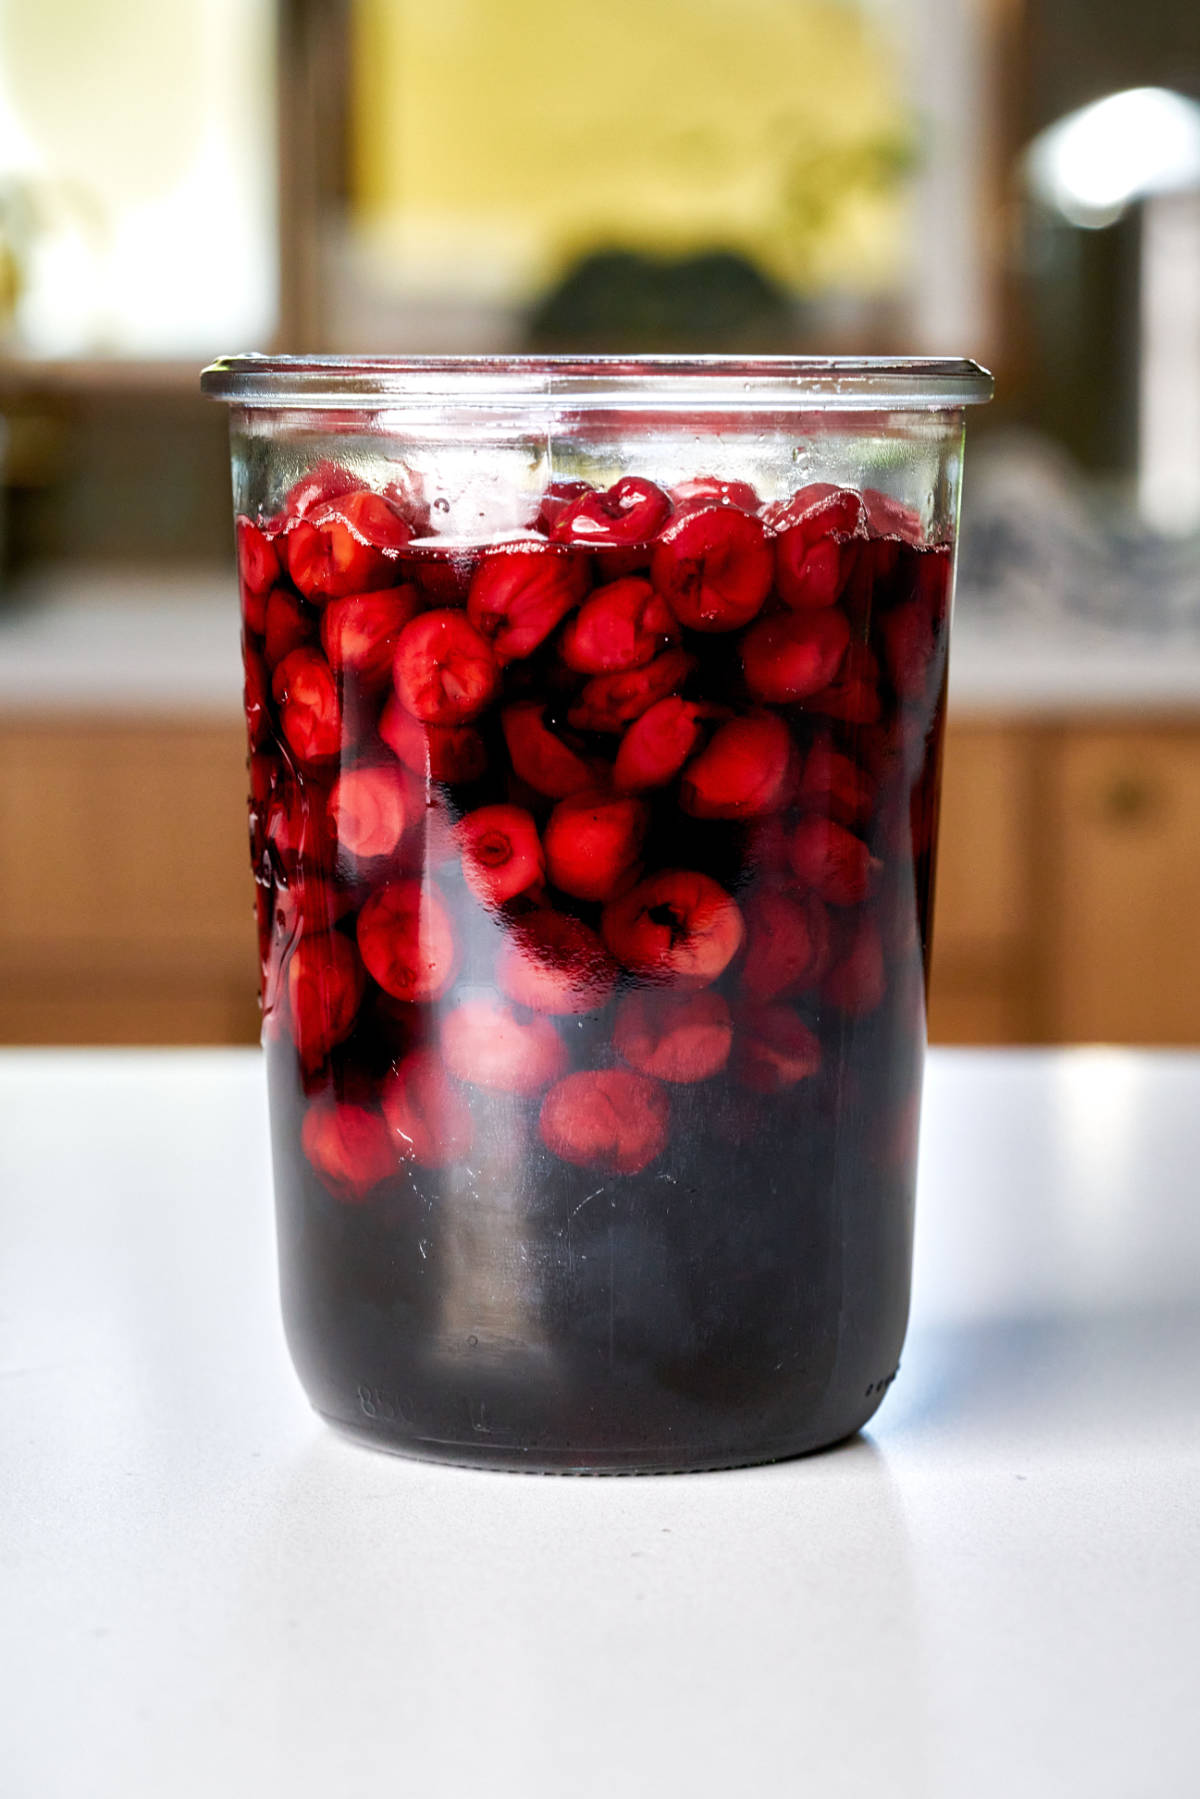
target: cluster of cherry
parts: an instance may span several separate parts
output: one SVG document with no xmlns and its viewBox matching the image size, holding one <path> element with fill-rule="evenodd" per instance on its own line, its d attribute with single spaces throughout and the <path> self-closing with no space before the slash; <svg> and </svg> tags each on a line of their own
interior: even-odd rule
<svg viewBox="0 0 1200 1799">
<path fill-rule="evenodd" d="M 606 1174 L 638 1174 L 669 1142 L 672 1088 L 725 1077 L 752 1094 L 778 1094 L 820 1069 L 822 1016 L 865 1017 L 883 1002 L 892 965 L 920 963 L 913 868 L 931 848 L 938 721 L 951 569 L 949 547 L 925 542 L 917 516 L 885 495 L 817 483 L 768 506 L 745 483 L 701 477 L 672 490 L 629 476 L 603 492 L 580 482 L 549 487 L 527 532 L 472 547 L 438 541 L 410 491 L 373 492 L 327 463 L 296 485 L 275 517 L 237 521 L 251 765 L 251 848 L 259 883 L 265 1031 L 291 1040 L 308 1096 L 302 1148 L 331 1193 L 361 1201 L 405 1163 L 433 1169 L 470 1157 L 480 1091 L 521 1096 L 543 1144 L 562 1160 Z M 355 1054 L 356 1030 L 384 1015 L 394 1052 L 384 1073 Z M 604 1012 L 604 1030 L 587 1034 L 587 1066 L 574 1066 L 563 1021 Z M 464 953 L 486 919 L 494 954 L 482 974 Z"/>
</svg>

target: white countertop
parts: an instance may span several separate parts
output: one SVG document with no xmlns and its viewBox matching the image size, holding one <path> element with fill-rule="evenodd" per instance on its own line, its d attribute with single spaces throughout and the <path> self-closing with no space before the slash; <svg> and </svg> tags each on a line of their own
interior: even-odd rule
<svg viewBox="0 0 1200 1799">
<path fill-rule="evenodd" d="M 241 688 L 235 575 L 218 570 L 74 569 L 59 566 L 25 578 L 0 612 L 0 711 L 170 714 L 239 717 Z M 974 615 L 969 594 L 959 596 L 951 661 L 950 697 L 954 713 L 1057 714 L 1092 710 L 1200 712 L 1200 636 L 1179 631 L 1170 637 L 1025 616 L 1005 623 Z"/>
<path fill-rule="evenodd" d="M 542 1479 L 414 1465 L 345 1443 L 310 1414 L 288 1366 L 276 1315 L 262 1069 L 254 1051 L 0 1053 L 0 1541 L 4 1567 L 0 1785 L 9 1799 L 372 1799 L 392 1791 L 424 1799 L 664 1799 L 788 1793 L 898 1799 L 1191 1799 L 1200 1762 L 1200 1428 L 1200 1056 L 1087 1050 L 1061 1053 L 943 1052 L 932 1057 L 926 1108 L 915 1316 L 901 1376 L 868 1435 L 836 1452 L 767 1469 L 662 1479 Z"/>
</svg>

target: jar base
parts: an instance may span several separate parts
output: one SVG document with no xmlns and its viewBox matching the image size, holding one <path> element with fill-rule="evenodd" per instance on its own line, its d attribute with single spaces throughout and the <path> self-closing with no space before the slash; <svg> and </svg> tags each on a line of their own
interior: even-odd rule
<svg viewBox="0 0 1200 1799">
<path fill-rule="evenodd" d="M 677 1446 L 531 1447 L 525 1451 L 512 1445 L 400 1435 L 389 1429 L 372 1429 L 366 1420 L 341 1418 L 314 1407 L 318 1416 L 338 1434 L 366 1448 L 417 1461 L 502 1473 L 571 1476 L 663 1475 L 716 1472 L 794 1460 L 832 1451 L 854 1440 L 878 1407 L 882 1394 L 864 1407 L 865 1415 L 852 1424 L 824 1428 L 781 1441 L 752 1445 Z"/>
</svg>

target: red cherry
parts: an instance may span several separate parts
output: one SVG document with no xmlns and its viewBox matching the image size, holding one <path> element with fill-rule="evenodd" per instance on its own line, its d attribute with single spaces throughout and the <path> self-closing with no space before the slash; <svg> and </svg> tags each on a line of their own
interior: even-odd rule
<svg viewBox="0 0 1200 1799">
<path fill-rule="evenodd" d="M 750 822 L 747 832 L 747 872 L 753 872 L 766 882 L 784 881 L 790 884 L 792 878 L 788 853 L 790 830 L 780 814 L 771 814 Z"/>
<path fill-rule="evenodd" d="M 467 605 L 470 620 L 482 636 L 490 640 L 500 665 L 529 656 L 578 604 L 590 581 L 584 559 L 551 545 L 523 542 L 500 547 L 483 558 L 471 582 Z"/>
<path fill-rule="evenodd" d="M 629 546 L 649 543 L 657 534 L 672 509 L 670 499 L 656 484 L 643 478 L 626 476 L 605 491 L 586 491 L 568 505 L 556 518 L 551 528 L 551 536 L 556 541 L 599 546 Z"/>
<path fill-rule="evenodd" d="M 886 992 L 886 970 L 883 948 L 878 928 L 872 919 L 862 919 L 857 923 L 836 962 L 823 981 L 822 997 L 838 1010 L 852 1017 L 863 1017 L 877 1009 Z"/>
<path fill-rule="evenodd" d="M 274 748 L 262 751 L 248 759 L 247 764 L 249 783 L 249 795 L 251 806 L 263 809 L 270 797 L 285 779 L 285 769 L 281 754 Z"/>
<path fill-rule="evenodd" d="M 671 489 L 677 515 L 715 505 L 735 508 L 756 515 L 762 506 L 759 496 L 749 483 L 739 480 L 726 480 L 713 476 L 700 476 L 684 482 Z"/>
<path fill-rule="evenodd" d="M 649 809 L 637 799 L 590 790 L 565 798 L 556 805 L 544 833 L 547 872 L 553 885 L 576 898 L 593 901 L 606 900 L 627 883 L 638 864 L 649 821 Z"/>
<path fill-rule="evenodd" d="M 483 637 L 459 611 L 439 610 L 417 616 L 403 629 L 397 646 L 394 676 L 397 695 L 408 711 L 425 723 L 447 726 L 468 723 L 487 707 L 497 691 L 499 675 L 493 652 Z"/>
<path fill-rule="evenodd" d="M 270 591 L 257 594 L 251 592 L 242 585 L 240 589 L 243 629 L 243 636 L 251 636 L 262 639 L 265 635 L 266 623 L 266 609 Z"/>
<path fill-rule="evenodd" d="M 935 623 L 919 599 L 912 599 L 884 615 L 879 626 L 887 668 L 899 698 L 910 703 L 917 703 L 924 697 L 937 646 Z"/>
<path fill-rule="evenodd" d="M 446 1068 L 458 1079 L 489 1089 L 525 1095 L 543 1090 L 566 1071 L 567 1057 L 565 1046 L 550 1018 L 536 1015 L 523 1023 L 509 1005 L 491 997 L 462 1001 L 443 1018 L 441 1025 L 441 1045 Z"/>
<path fill-rule="evenodd" d="M 764 518 L 773 531 L 779 534 L 803 524 L 816 525 L 813 537 L 829 532 L 836 532 L 845 537 L 864 534 L 866 529 L 866 510 L 862 496 L 854 490 L 831 482 L 813 482 L 797 490 L 785 500 L 775 501 L 765 509 Z"/>
<path fill-rule="evenodd" d="M 509 923 L 510 934 L 497 957 L 496 978 L 500 990 L 513 1002 L 547 1014 L 572 1015 L 592 1011 L 605 1003 L 615 984 L 617 972 L 599 936 L 572 915 L 541 908 Z"/>
<path fill-rule="evenodd" d="M 623 792 L 640 792 L 667 784 L 677 775 L 699 745 L 703 735 L 703 720 L 713 715 L 715 708 L 669 695 L 652 706 L 629 726 L 621 740 L 613 768 L 614 785 Z"/>
<path fill-rule="evenodd" d="M 578 480 L 563 480 L 549 483 L 542 496 L 538 513 L 534 523 L 534 528 L 547 535 L 551 533 L 556 522 L 574 501 L 594 490 L 589 482 Z"/>
<path fill-rule="evenodd" d="M 287 782 L 273 792 L 266 806 L 266 839 L 283 867 L 290 871 L 302 865 L 307 870 L 329 859 L 327 809 L 327 792 L 323 786 L 307 779 L 302 782 Z"/>
<path fill-rule="evenodd" d="M 303 647 L 292 651 L 275 669 L 272 685 L 273 696 L 278 704 L 282 731 L 297 759 L 304 765 L 315 764 L 336 759 L 342 747 L 343 720 L 335 676 L 322 655 L 314 649 Z"/>
<path fill-rule="evenodd" d="M 849 643 L 850 629 L 846 617 L 838 608 L 810 610 L 763 618 L 748 632 L 742 643 L 742 663 L 748 688 L 758 699 L 781 705 L 805 698 L 828 686 L 837 673 Z"/>
<path fill-rule="evenodd" d="M 731 819 L 757 816 L 778 810 L 788 802 L 793 781 L 795 755 L 787 724 L 773 714 L 762 713 L 731 719 L 720 725 L 707 746 L 686 766 L 681 785 L 680 802 L 684 811 L 698 818 Z"/>
<path fill-rule="evenodd" d="M 815 482 L 795 491 L 787 500 L 774 502 L 765 509 L 765 520 L 774 532 L 782 533 L 799 525 L 816 521 L 819 528 L 813 532 L 814 538 L 826 532 L 836 532 L 845 537 L 864 534 L 866 520 L 863 499 L 856 491 L 827 482 Z"/>
<path fill-rule="evenodd" d="M 626 967 L 651 979 L 701 989 L 717 979 L 741 948 L 744 932 L 741 910 L 729 894 L 712 879 L 698 872 L 665 870 L 651 876 L 605 907 L 601 922 L 602 935 L 613 956 Z"/>
<path fill-rule="evenodd" d="M 283 514 L 290 520 L 304 519 L 312 511 L 331 501 L 356 490 L 360 485 L 358 478 L 347 470 L 327 461 L 320 461 L 299 478 L 288 491 L 283 501 Z"/>
<path fill-rule="evenodd" d="M 562 1160 L 604 1174 L 637 1174 L 655 1160 L 668 1143 L 669 1105 L 663 1086 L 644 1076 L 614 1069 L 569 1074 L 552 1087 L 542 1104 L 538 1129 L 545 1146 Z"/>
<path fill-rule="evenodd" d="M 836 488 L 834 497 L 823 500 L 775 540 L 775 585 L 783 602 L 797 611 L 808 606 L 832 606 L 836 604 L 855 568 L 858 549 L 855 533 L 861 528 L 857 521 L 846 533 L 835 521 L 844 509 Z M 862 520 L 862 505 L 857 495 L 852 495 L 858 520 Z"/>
<path fill-rule="evenodd" d="M 867 896 L 877 866 L 865 842 L 831 819 L 813 815 L 801 819 L 791 837 L 789 855 L 793 870 L 799 882 L 829 904 L 841 907 L 857 905 Z"/>
<path fill-rule="evenodd" d="M 517 776 L 538 793 L 553 798 L 560 798 L 596 785 L 594 768 L 545 725 L 545 707 L 536 702 L 524 701 L 506 707 L 501 714 L 501 723 L 510 759 Z"/>
<path fill-rule="evenodd" d="M 787 605 L 795 609 L 832 606 L 840 597 L 849 574 L 856 547 L 841 543 L 832 536 L 821 538 L 810 545 L 801 540 L 797 543 L 798 532 L 790 532 L 778 540 L 776 551 L 776 588 Z"/>
<path fill-rule="evenodd" d="M 283 780 L 283 768 L 278 756 L 270 752 L 262 751 L 248 758 L 249 796 L 251 810 L 263 813 L 272 794 Z"/>
<path fill-rule="evenodd" d="M 373 693 L 386 688 L 391 680 L 397 642 L 402 629 L 420 611 L 421 597 L 416 586 L 408 583 L 374 592 L 350 594 L 330 601 L 321 614 L 320 633 L 325 655 L 334 669 L 354 679 L 363 691 Z"/>
<path fill-rule="evenodd" d="M 929 551 L 920 558 L 913 597 L 881 614 L 879 628 L 887 669 L 899 698 L 906 703 L 919 703 L 929 697 L 944 668 L 945 625 L 947 616 L 951 567 L 949 550 Z"/>
<path fill-rule="evenodd" d="M 710 506 L 686 514 L 669 525 L 653 551 L 652 581 L 683 626 L 705 632 L 723 632 L 743 627 L 758 613 L 772 584 L 774 555 L 764 526 L 758 518 L 728 506 Z"/>
<path fill-rule="evenodd" d="M 673 615 L 648 581 L 637 577 L 627 577 L 606 585 L 585 601 L 577 615 L 566 625 L 558 651 L 567 667 L 587 675 L 631 670 L 650 662 L 662 649 L 677 642 L 679 634 Z"/>
<path fill-rule="evenodd" d="M 895 549 L 899 546 L 886 546 L 865 538 L 854 540 L 845 547 L 850 553 L 846 578 L 837 602 L 850 621 L 853 642 L 856 647 L 864 644 L 880 597 L 877 587 L 877 558 L 881 549 Z"/>
<path fill-rule="evenodd" d="M 271 721 L 269 706 L 269 680 L 264 660 L 247 642 L 243 642 L 244 685 L 243 694 L 249 746 L 252 752 L 260 748 L 270 735 Z"/>
<path fill-rule="evenodd" d="M 875 785 L 870 776 L 850 757 L 834 748 L 828 737 L 820 737 L 812 744 L 804 760 L 798 787 L 797 801 L 804 809 L 823 814 L 850 828 L 862 825 L 870 815 L 875 800 Z"/>
<path fill-rule="evenodd" d="M 357 922 L 358 945 L 364 964 L 379 986 L 396 998 L 415 1003 L 438 998 L 450 985 L 456 969 L 456 947 L 450 919 L 440 895 L 432 885 L 415 879 L 401 879 L 377 889 L 364 903 Z"/>
<path fill-rule="evenodd" d="M 777 1093 L 819 1072 L 822 1059 L 820 1042 L 814 1034 L 790 1008 L 778 1004 L 750 1007 L 740 1019 L 735 1049 L 735 1062 L 739 1081 L 744 1086 L 761 1093 Z"/>
<path fill-rule="evenodd" d="M 882 491 L 868 488 L 863 491 L 863 498 L 869 530 L 874 537 L 897 539 L 915 546 L 921 546 L 924 537 L 919 513 Z"/>
<path fill-rule="evenodd" d="M 869 647 L 862 643 L 852 641 L 835 679 L 826 687 L 808 697 L 805 702 L 807 709 L 846 723 L 868 725 L 876 723 L 883 712 L 878 683 L 878 665 Z"/>
<path fill-rule="evenodd" d="M 535 821 L 527 811 L 514 805 L 498 804 L 481 807 L 463 817 L 456 829 L 461 850 L 463 876 L 470 891 L 485 905 L 501 905 L 543 881 L 545 874 L 545 860 Z"/>
<path fill-rule="evenodd" d="M 237 559 L 241 584 L 247 595 L 261 595 L 268 591 L 278 578 L 279 561 L 274 542 L 255 524 L 248 518 L 240 515 L 236 522 Z"/>
<path fill-rule="evenodd" d="M 322 1063 L 329 1050 L 351 1033 L 365 986 L 362 966 L 351 941 L 339 934 L 303 936 L 294 948 L 287 967 L 288 1014 L 293 1038 L 303 1066 L 310 1071 Z"/>
<path fill-rule="evenodd" d="M 361 543 L 388 553 L 390 566 L 395 566 L 395 556 L 413 539 L 413 528 L 401 508 L 393 499 L 366 489 L 333 497 L 309 515 L 311 521 L 323 527 L 341 524 Z"/>
<path fill-rule="evenodd" d="M 769 520 L 778 534 L 775 547 L 775 580 L 780 597 L 793 609 L 831 606 L 838 600 L 852 571 L 859 550 L 856 540 L 865 536 L 865 511 L 859 494 L 818 482 L 798 493 Z"/>
<path fill-rule="evenodd" d="M 436 1051 L 427 1048 L 411 1051 L 384 1080 L 380 1096 L 383 1113 L 399 1156 L 427 1169 L 441 1168 L 464 1159 L 471 1152 L 475 1126 L 467 1103 L 447 1078 Z"/>
<path fill-rule="evenodd" d="M 869 539 L 866 553 L 860 563 L 860 569 L 866 564 L 871 586 L 884 589 L 893 581 L 904 547 L 898 538 L 873 537 Z"/>
<path fill-rule="evenodd" d="M 384 498 L 399 511 L 410 527 L 414 536 L 423 537 L 430 534 L 432 527 L 432 509 L 428 489 L 428 477 L 420 470 L 404 465 L 393 465 L 398 470 L 384 485 L 381 491 Z"/>
<path fill-rule="evenodd" d="M 301 1128 L 301 1142 L 304 1153 L 325 1186 L 338 1198 L 349 1203 L 361 1203 L 375 1186 L 395 1172 L 398 1157 L 383 1116 L 372 1108 L 340 1101 L 326 1091 L 307 1105 Z"/>
<path fill-rule="evenodd" d="M 289 946 L 301 936 L 330 931 L 336 923 L 354 909 L 355 897 L 344 885 L 307 872 L 303 877 L 294 874 L 288 886 L 276 885 L 273 891 L 273 933 L 282 944 Z"/>
<path fill-rule="evenodd" d="M 318 600 L 377 589 L 400 581 L 398 554 L 413 534 L 399 511 L 381 496 L 363 488 L 319 505 L 291 529 L 283 540 L 289 576 L 304 596 Z"/>
<path fill-rule="evenodd" d="M 568 714 L 569 721 L 576 729 L 615 734 L 658 701 L 681 687 L 695 668 L 695 659 L 682 649 L 668 650 L 645 666 L 624 672 L 595 676 L 585 684 L 577 704 Z"/>
<path fill-rule="evenodd" d="M 366 765 L 344 770 L 333 784 L 329 800 L 329 817 L 339 847 L 353 858 L 366 860 L 394 855 L 412 818 L 413 800 L 411 790 L 400 770 L 394 765 Z"/>
<path fill-rule="evenodd" d="M 485 771 L 487 760 L 485 745 L 478 731 L 470 726 L 446 726 L 423 723 L 406 710 L 394 694 L 386 703 L 378 727 L 380 737 L 405 766 L 424 779 L 449 784 L 468 783 L 479 779 Z"/>
<path fill-rule="evenodd" d="M 250 790 L 247 801 L 247 817 L 253 878 L 258 886 L 269 888 L 273 878 L 279 871 L 277 866 L 273 868 L 268 860 L 266 827 L 270 800 L 270 784 L 254 766 L 269 760 L 265 754 L 252 752 L 248 759 L 249 781 Z M 256 898 L 256 905 L 261 899 L 260 893 Z"/>
<path fill-rule="evenodd" d="M 768 889 L 753 893 L 744 904 L 748 948 L 740 971 L 743 988 L 755 1001 L 767 1001 L 783 995 L 809 991 L 819 983 L 830 961 L 830 930 L 823 904 L 811 894 L 799 900 L 784 893 Z"/>
<path fill-rule="evenodd" d="M 614 1023 L 613 1044 L 619 1054 L 639 1072 L 673 1083 L 694 1083 L 709 1079 L 725 1065 L 730 1052 L 733 1030 L 729 1007 L 719 992 L 709 989 L 695 993 L 663 991 L 630 993 L 620 1002 Z"/>
<path fill-rule="evenodd" d="M 267 595 L 263 615 L 264 652 L 269 667 L 275 669 L 293 650 L 313 643 L 317 635 L 315 616 L 288 589 L 276 587 Z"/>
</svg>

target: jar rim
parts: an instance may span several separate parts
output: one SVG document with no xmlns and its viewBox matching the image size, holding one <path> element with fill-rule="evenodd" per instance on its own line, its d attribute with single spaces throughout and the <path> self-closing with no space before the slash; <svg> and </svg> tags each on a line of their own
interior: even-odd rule
<svg viewBox="0 0 1200 1799">
<path fill-rule="evenodd" d="M 424 356 L 268 355 L 252 353 L 218 358 L 200 373 L 201 390 L 209 397 L 245 407 L 314 408 L 359 405 L 377 408 L 454 404 L 524 410 L 552 404 L 588 409 L 652 410 L 667 406 L 686 410 L 889 411 L 953 409 L 990 400 L 994 383 L 989 370 L 965 358 L 727 356 Z"/>
</svg>

